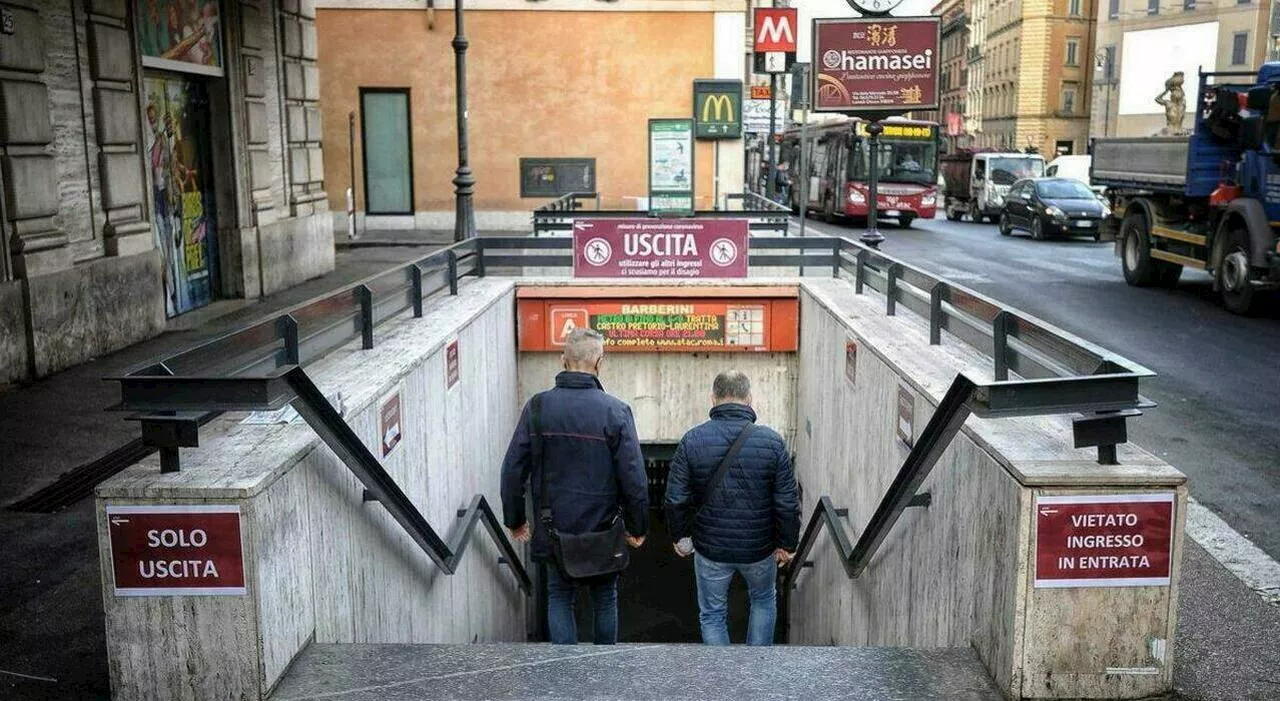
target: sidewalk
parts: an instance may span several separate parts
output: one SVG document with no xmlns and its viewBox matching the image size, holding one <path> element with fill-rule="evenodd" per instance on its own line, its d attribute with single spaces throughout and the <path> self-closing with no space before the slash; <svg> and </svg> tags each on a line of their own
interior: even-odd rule
<svg viewBox="0 0 1280 701">
<path fill-rule="evenodd" d="M 0 699 L 29 699 L 109 698 L 96 529 L 92 499 L 82 499 L 62 511 L 51 513 L 23 513 L 7 510 L 8 505 L 52 483 L 69 470 L 98 459 L 140 435 L 138 424 L 126 421 L 125 414 L 105 411 L 119 400 L 118 385 L 102 380 L 143 361 L 170 353 L 392 267 L 423 256 L 440 246 L 403 243 L 387 247 L 339 248 L 333 273 L 258 301 L 229 301 L 174 320 L 163 335 L 89 362 L 33 384 L 0 392 L 0 593 Z"/>
</svg>

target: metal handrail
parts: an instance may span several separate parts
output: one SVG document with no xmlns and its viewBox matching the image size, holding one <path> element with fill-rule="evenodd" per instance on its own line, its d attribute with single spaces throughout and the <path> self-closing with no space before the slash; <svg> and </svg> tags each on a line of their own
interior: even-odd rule
<svg viewBox="0 0 1280 701">
<path fill-rule="evenodd" d="M 469 506 L 456 512 L 458 519 L 451 531 L 447 542 L 441 538 L 417 508 L 301 367 L 294 366 L 282 376 L 294 395 L 290 399 L 294 407 L 332 451 L 364 486 L 370 496 L 381 504 L 439 568 L 449 575 L 456 574 L 477 523 L 483 523 L 491 538 L 502 553 L 500 563 L 510 567 L 525 595 L 532 595 L 531 579 L 485 498 L 480 494 L 473 496 Z"/>
<path fill-rule="evenodd" d="M 795 553 L 792 566 L 785 572 L 784 581 L 786 590 L 795 588 L 799 574 L 824 526 L 831 530 L 840 560 L 849 578 L 856 578 L 866 569 L 882 543 L 906 509 L 916 500 L 919 488 L 930 474 L 945 450 L 961 429 L 972 411 L 969 404 L 979 385 L 961 373 L 955 379 L 914 445 L 894 480 L 886 491 L 865 529 L 855 544 L 850 540 L 843 518 L 847 518 L 847 510 L 836 508 L 828 496 L 822 496 L 809 521 Z"/>
</svg>

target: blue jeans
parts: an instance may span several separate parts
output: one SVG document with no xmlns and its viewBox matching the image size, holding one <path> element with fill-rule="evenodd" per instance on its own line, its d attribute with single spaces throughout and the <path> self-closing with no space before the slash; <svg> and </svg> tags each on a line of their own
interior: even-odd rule
<svg viewBox="0 0 1280 701">
<path fill-rule="evenodd" d="M 750 606 L 747 640 L 748 645 L 763 646 L 772 645 L 776 620 L 776 587 L 777 565 L 772 553 L 763 560 L 748 564 L 718 563 L 695 553 L 695 566 L 700 625 L 703 642 L 708 645 L 730 645 L 726 620 L 728 588 L 735 572 L 741 574 L 748 587 Z"/>
<path fill-rule="evenodd" d="M 583 585 L 589 588 L 594 619 L 594 644 L 599 645 L 612 645 L 616 643 L 618 626 L 617 591 L 618 574 L 581 579 L 571 579 L 565 576 L 554 562 L 548 562 L 546 567 L 548 592 L 548 626 L 550 641 L 554 644 L 572 645 L 577 644 L 577 626 L 575 616 L 575 602 L 577 585 Z"/>
</svg>

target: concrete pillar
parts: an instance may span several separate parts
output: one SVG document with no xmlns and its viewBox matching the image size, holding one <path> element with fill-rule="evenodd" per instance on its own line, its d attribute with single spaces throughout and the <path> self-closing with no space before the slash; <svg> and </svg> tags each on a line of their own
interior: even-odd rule
<svg viewBox="0 0 1280 701">
<path fill-rule="evenodd" d="M 148 209 L 143 172 L 143 157 L 140 137 L 137 86 L 137 62 L 130 37 L 126 0 L 86 0 L 85 28 L 89 39 L 91 85 L 81 89 L 92 90 L 98 152 L 98 172 L 101 185 L 101 204 L 106 216 L 103 232 L 105 253 L 109 256 L 126 256 L 153 250 L 155 244 L 147 214 Z"/>
<path fill-rule="evenodd" d="M 288 159 L 287 178 L 290 203 L 294 216 L 311 215 L 314 210 L 313 203 L 327 199 L 323 189 L 323 162 L 319 100 L 319 75 L 317 63 L 317 42 L 314 0 L 281 0 L 279 18 L 282 41 L 283 66 L 285 78 L 285 107 Z"/>
<path fill-rule="evenodd" d="M 67 235 L 54 219 L 59 207 L 56 162 L 50 150 L 54 135 L 47 84 L 45 80 L 46 52 L 43 21 L 36 3 L 9 3 L 3 10 L 12 20 L 12 33 L 0 33 L 0 69 L 6 72 L 0 82 L 0 107 L 3 117 L 0 121 L 0 176 L 3 180 L 3 200 L 5 234 L 9 241 L 14 276 L 24 278 L 66 269 L 72 266 L 72 256 Z"/>
</svg>

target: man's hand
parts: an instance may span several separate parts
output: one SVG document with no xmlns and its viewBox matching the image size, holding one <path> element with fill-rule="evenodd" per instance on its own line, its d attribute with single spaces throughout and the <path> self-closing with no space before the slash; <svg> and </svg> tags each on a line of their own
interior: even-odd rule
<svg viewBox="0 0 1280 701">
<path fill-rule="evenodd" d="M 519 527 L 510 531 L 513 539 L 518 542 L 523 543 L 529 542 L 531 535 L 529 524 L 525 523 Z"/>
<path fill-rule="evenodd" d="M 674 551 L 679 557 L 684 558 L 692 554 L 694 550 L 691 539 L 686 537 L 679 540 L 673 546 Z"/>
<path fill-rule="evenodd" d="M 774 550 L 774 556 L 779 567 L 786 567 L 792 560 L 795 554 L 779 548 Z"/>
<path fill-rule="evenodd" d="M 634 549 L 638 549 L 644 544 L 645 540 L 644 536 L 635 537 L 628 534 L 626 537 L 626 541 L 629 546 Z"/>
</svg>

